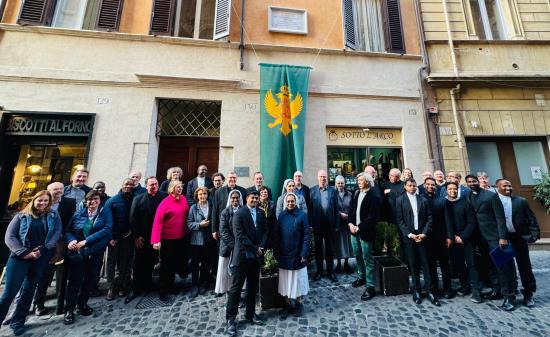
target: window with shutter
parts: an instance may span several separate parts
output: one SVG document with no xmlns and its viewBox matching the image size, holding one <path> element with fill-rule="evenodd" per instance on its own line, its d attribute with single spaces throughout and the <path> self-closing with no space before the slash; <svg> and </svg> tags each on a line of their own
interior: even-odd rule
<svg viewBox="0 0 550 337">
<path fill-rule="evenodd" d="M 22 5 L 18 22 L 19 24 L 34 25 L 50 25 L 52 19 L 55 0 L 24 0 Z"/>
<path fill-rule="evenodd" d="M 150 30 L 151 34 L 160 35 L 172 35 L 173 31 L 176 0 L 154 0 L 152 13 L 151 26 Z"/>
<path fill-rule="evenodd" d="M 123 0 L 101 0 L 98 11 L 96 27 L 99 30 L 118 31 L 122 9 L 123 4 Z"/>
<path fill-rule="evenodd" d="M 214 29 L 214 34 L 213 38 L 216 40 L 220 39 L 229 35 L 230 31 L 231 4 L 231 0 L 216 0 L 215 12 Z"/>
<path fill-rule="evenodd" d="M 358 49 L 356 18 L 355 20 L 356 11 L 355 2 L 354 0 L 343 0 L 343 10 L 344 14 L 343 16 L 344 22 L 345 42 L 347 47 L 354 50 Z"/>
<path fill-rule="evenodd" d="M 405 54 L 405 46 L 403 36 L 402 24 L 401 17 L 399 0 L 385 0 L 385 15 L 384 19 L 386 35 L 386 47 L 388 52 L 393 53 Z"/>
</svg>

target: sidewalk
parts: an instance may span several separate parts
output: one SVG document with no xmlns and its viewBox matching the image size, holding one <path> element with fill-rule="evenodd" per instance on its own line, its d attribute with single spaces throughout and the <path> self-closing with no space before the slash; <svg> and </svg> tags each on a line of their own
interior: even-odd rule
<svg viewBox="0 0 550 337">
<path fill-rule="evenodd" d="M 499 309 L 500 301 L 473 304 L 469 298 L 456 298 L 452 300 L 441 300 L 442 306 L 438 308 L 433 306 L 426 300 L 420 305 L 415 305 L 410 296 L 386 297 L 379 295 L 369 302 L 363 302 L 359 299 L 363 289 L 353 289 L 349 283 L 355 278 L 351 275 L 339 275 L 340 283 L 334 284 L 326 279 L 317 282 L 310 281 L 311 290 L 305 301 L 305 312 L 302 318 L 289 317 L 284 322 L 278 318 L 278 310 L 269 310 L 261 313 L 267 321 L 267 325 L 262 327 L 251 326 L 240 322 L 239 327 L 239 336 L 264 336 L 268 337 L 313 336 L 343 337 L 368 336 L 423 336 L 486 336 L 505 337 L 550 336 L 550 251 L 534 251 L 531 256 L 539 288 L 535 296 L 536 306 L 533 310 L 520 305 L 510 314 Z M 92 317 L 76 316 L 76 323 L 70 327 L 62 324 L 62 316 L 28 317 L 29 330 L 25 336 L 71 337 L 78 336 L 94 337 L 99 336 L 222 336 L 224 331 L 225 297 L 201 296 L 191 301 L 186 294 L 174 296 L 169 304 L 162 304 L 154 294 L 144 298 L 138 298 L 126 306 L 121 298 L 108 303 L 103 297 L 91 299 L 90 304 L 95 311 Z M 0 336 L 10 336 L 12 331 L 7 327 L 1 327 Z"/>
</svg>

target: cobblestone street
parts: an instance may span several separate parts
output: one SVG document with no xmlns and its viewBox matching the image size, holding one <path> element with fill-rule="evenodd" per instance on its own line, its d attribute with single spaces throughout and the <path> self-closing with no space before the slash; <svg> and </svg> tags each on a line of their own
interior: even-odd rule
<svg viewBox="0 0 550 337">
<path fill-rule="evenodd" d="M 267 325 L 262 327 L 250 326 L 241 321 L 239 325 L 239 336 L 327 336 L 331 337 L 366 336 L 504 336 L 516 337 L 537 336 L 542 337 L 550 335 L 550 252 L 536 251 L 531 254 L 539 291 L 535 295 L 536 307 L 531 310 L 520 304 L 515 311 L 508 313 L 499 309 L 500 301 L 487 301 L 476 306 L 468 297 L 443 300 L 440 308 L 433 307 L 426 299 L 421 305 L 414 305 L 410 296 L 386 297 L 379 295 L 369 302 L 363 302 L 359 299 L 363 289 L 353 289 L 349 284 L 353 279 L 353 275 L 339 275 L 339 284 L 333 284 L 325 278 L 318 282 L 311 282 L 311 290 L 305 301 L 305 313 L 300 319 L 290 316 L 284 321 L 279 318 L 277 309 L 262 311 L 262 315 L 267 321 Z M 156 294 L 137 299 L 126 306 L 121 298 L 108 303 L 102 296 L 89 301 L 94 311 L 93 316 L 86 318 L 77 315 L 75 324 L 69 327 L 62 324 L 62 316 L 29 317 L 27 336 L 88 336 L 220 336 L 224 333 L 225 297 L 217 298 L 210 295 L 200 296 L 194 300 L 190 300 L 186 292 L 173 297 L 171 303 L 165 305 L 157 299 Z M 8 336 L 12 331 L 7 327 L 1 327 L 0 336 Z"/>
</svg>

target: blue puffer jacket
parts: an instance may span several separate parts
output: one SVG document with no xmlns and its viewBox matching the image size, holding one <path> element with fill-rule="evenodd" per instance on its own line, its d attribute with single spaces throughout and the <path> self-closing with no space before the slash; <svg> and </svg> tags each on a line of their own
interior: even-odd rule
<svg viewBox="0 0 550 337">
<path fill-rule="evenodd" d="M 104 209 L 99 209 L 93 220 L 93 225 L 86 237 L 84 236 L 83 229 L 88 220 L 88 209 L 84 208 L 76 212 L 73 216 L 67 227 L 67 231 L 65 234 L 65 243 L 67 244 L 74 240 L 79 241 L 86 240 L 86 246 L 90 254 L 103 251 L 112 237 L 111 231 L 112 225 L 109 218 L 103 210 Z"/>
<path fill-rule="evenodd" d="M 293 211 L 286 209 L 280 213 L 274 233 L 276 242 L 274 249 L 275 256 L 278 262 L 279 268 L 290 270 L 298 270 L 306 266 L 310 247 L 311 236 L 306 213 L 296 207 Z M 305 262 L 300 261 L 302 257 L 306 260 Z"/>
<path fill-rule="evenodd" d="M 27 237 L 29 226 L 32 221 L 32 216 L 21 212 L 19 212 L 12 220 L 8 226 L 5 236 L 5 243 L 14 256 L 22 257 L 31 252 L 35 247 L 30 247 L 30 243 Z M 56 211 L 51 211 L 41 217 L 47 224 L 47 232 L 44 246 L 41 250 L 41 254 L 45 254 L 47 250 L 54 249 L 61 236 L 62 226 L 60 217 Z"/>
<path fill-rule="evenodd" d="M 123 238 L 130 232 L 131 228 L 130 224 L 129 219 L 130 212 L 133 199 L 133 193 L 126 195 L 120 191 L 118 194 L 108 199 L 104 207 L 105 217 L 111 217 L 110 221 L 112 225 L 112 239 L 117 240 Z"/>
</svg>

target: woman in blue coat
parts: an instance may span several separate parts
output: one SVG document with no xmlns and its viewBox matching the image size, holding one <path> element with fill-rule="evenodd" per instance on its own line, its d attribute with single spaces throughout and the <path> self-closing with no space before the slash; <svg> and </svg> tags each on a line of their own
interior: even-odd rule
<svg viewBox="0 0 550 337">
<path fill-rule="evenodd" d="M 311 237 L 306 213 L 298 208 L 296 204 L 298 199 L 294 193 L 289 192 L 285 195 L 284 200 L 285 209 L 280 214 L 277 223 L 275 234 L 276 243 L 274 253 L 278 261 L 279 269 L 279 276 L 278 291 L 285 299 L 285 305 L 281 314 L 284 319 L 288 314 L 293 312 L 295 316 L 299 316 L 303 313 L 302 296 L 307 295 L 309 288 L 307 269 L 307 258 L 309 254 L 309 250 Z M 296 302 L 294 309 L 291 302 Z"/>
<path fill-rule="evenodd" d="M 69 268 L 68 282 L 66 294 L 64 324 L 73 324 L 75 320 L 74 311 L 76 306 L 78 306 L 77 312 L 83 316 L 90 316 L 94 310 L 87 304 L 89 297 L 101 268 L 105 249 L 112 237 L 111 228 L 112 228 L 111 217 L 106 215 L 99 206 L 101 202 L 101 193 L 92 189 L 85 197 L 86 207 L 77 211 L 72 218 L 67 228 L 65 240 L 68 249 L 66 258 Z"/>
<path fill-rule="evenodd" d="M 16 214 L 8 226 L 5 236 L 5 242 L 11 253 L 6 265 L 5 285 L 0 301 L 0 321 L 4 320 L 10 306 L 19 291 L 20 295 L 10 325 L 15 336 L 20 335 L 26 331 L 25 324 L 25 319 L 29 311 L 37 284 L 54 252 L 62 230 L 61 220 L 57 212 L 51 209 L 52 197 L 50 193 L 44 190 L 37 193 L 23 210 Z"/>
</svg>

